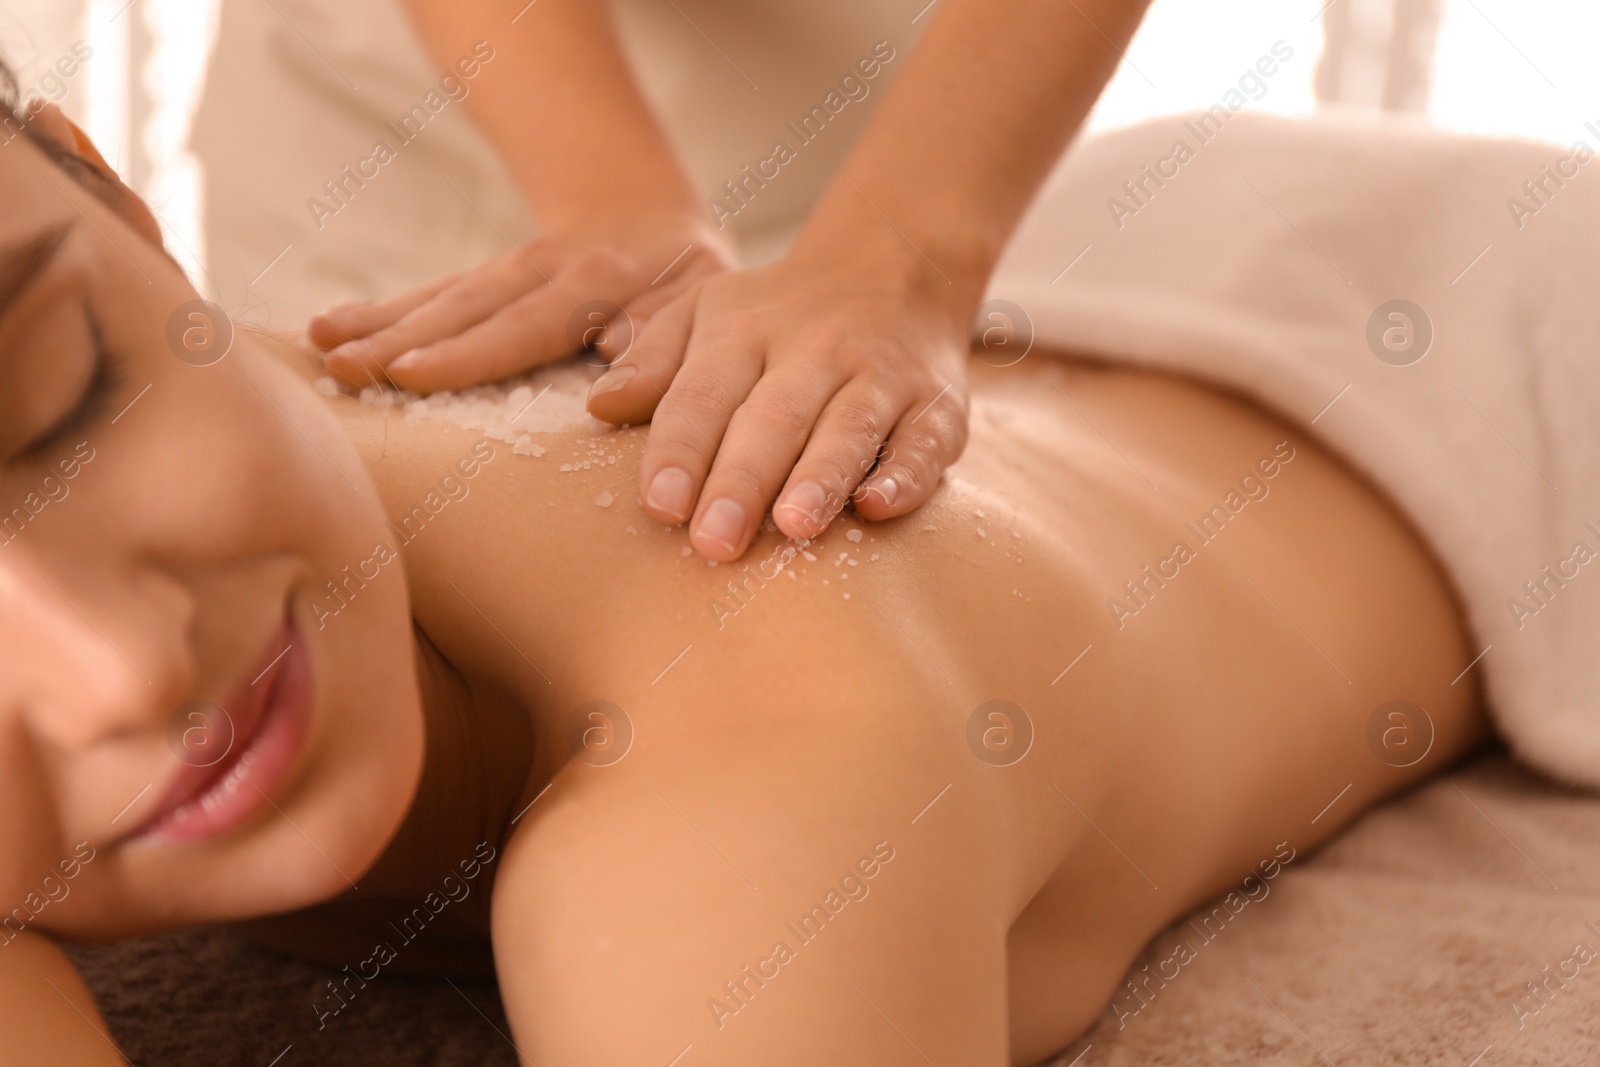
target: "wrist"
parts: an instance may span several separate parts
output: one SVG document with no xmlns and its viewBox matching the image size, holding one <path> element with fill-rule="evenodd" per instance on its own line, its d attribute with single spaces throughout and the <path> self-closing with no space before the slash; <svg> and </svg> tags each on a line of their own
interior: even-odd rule
<svg viewBox="0 0 1600 1067">
<path fill-rule="evenodd" d="M 518 175 L 542 227 L 551 233 L 603 229 L 621 218 L 695 222 L 711 218 L 692 181 L 670 154 L 663 155 L 641 146 L 625 166 L 603 160 L 601 167 L 574 167 L 556 174 Z"/>
<path fill-rule="evenodd" d="M 869 201 L 847 183 L 841 197 L 837 185 L 814 212 L 794 242 L 788 258 L 795 261 L 846 264 L 858 275 L 921 293 L 964 323 L 982 299 L 997 255 L 984 244 L 943 226 L 936 230 L 917 225 L 916 218 L 939 216 L 899 207 L 887 212 L 881 198 Z"/>
</svg>

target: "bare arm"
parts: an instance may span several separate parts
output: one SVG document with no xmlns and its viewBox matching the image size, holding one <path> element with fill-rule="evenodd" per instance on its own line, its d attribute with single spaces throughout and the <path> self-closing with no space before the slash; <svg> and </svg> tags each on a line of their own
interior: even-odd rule
<svg viewBox="0 0 1600 1067">
<path fill-rule="evenodd" d="M 690 521 L 697 549 L 714 559 L 740 556 L 770 504 L 779 527 L 791 537 L 813 536 L 833 518 L 821 502 L 854 499 L 859 513 L 874 520 L 901 515 L 921 505 L 965 446 L 967 326 L 1002 250 L 1037 189 L 1101 91 L 1141 18 L 1148 0 L 939 0 L 926 35 L 783 262 L 711 280 L 665 314 L 628 361 L 639 370 L 590 408 L 607 420 L 637 422 L 654 413 L 651 441 L 641 472 L 641 496 L 662 522 Z M 885 442 L 890 453 L 863 483 Z"/>
<path fill-rule="evenodd" d="M 603 0 L 540 0 L 518 13 L 490 0 L 407 0 L 413 19 L 441 69 L 453 71 L 463 58 L 489 53 L 464 103 L 513 173 L 539 219 L 543 234 L 482 266 L 386 301 L 333 308 L 312 320 L 308 336 L 328 353 L 328 372 L 355 386 L 381 380 L 427 392 L 501 378 L 590 346 L 615 359 L 653 314 L 701 279 L 734 266 L 733 246 L 717 228 L 636 85 Z"/>
<path fill-rule="evenodd" d="M 6 1035 L 0 1046 L 0 1067 L 30 1067 L 43 1063 L 59 1063 L 95 1067 L 108 1067 L 126 1062 L 115 1046 L 86 985 L 64 953 L 50 939 L 25 931 L 7 942 L 0 942 L 0 1028 Z"/>
<path fill-rule="evenodd" d="M 649 109 L 626 62 L 604 0 L 539 0 L 509 24 L 515 8 L 487 0 L 407 0 L 407 7 L 434 57 L 443 68 L 471 53 L 474 42 L 484 39 L 498 54 L 466 101 L 467 107 L 511 169 L 547 229 L 563 229 L 597 212 L 618 210 L 620 206 L 700 213 L 695 189 Z"/>
<path fill-rule="evenodd" d="M 825 257 L 864 244 L 899 269 L 925 272 L 931 264 L 949 280 L 950 297 L 967 313 L 975 306 L 1000 253 L 1024 211 L 1113 72 L 1144 13 L 1149 0 L 940 0 L 924 37 L 805 229 L 801 247 Z"/>
</svg>

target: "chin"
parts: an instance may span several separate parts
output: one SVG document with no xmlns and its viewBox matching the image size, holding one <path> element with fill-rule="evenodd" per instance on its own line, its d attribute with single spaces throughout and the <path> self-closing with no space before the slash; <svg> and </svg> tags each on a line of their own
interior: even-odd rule
<svg viewBox="0 0 1600 1067">
<path fill-rule="evenodd" d="M 305 641 L 312 693 L 309 722 L 291 768 L 276 786 L 257 792 L 248 815 L 223 830 L 201 825 L 176 834 L 153 833 L 110 851 L 77 886 L 82 898 L 62 935 L 87 941 L 141 936 L 186 925 L 238 921 L 299 911 L 351 892 L 385 852 L 410 810 L 422 773 L 425 725 L 414 664 L 414 641 L 403 577 L 397 573 L 387 589 L 374 584 L 346 615 L 319 630 L 302 596 L 291 610 Z"/>
</svg>

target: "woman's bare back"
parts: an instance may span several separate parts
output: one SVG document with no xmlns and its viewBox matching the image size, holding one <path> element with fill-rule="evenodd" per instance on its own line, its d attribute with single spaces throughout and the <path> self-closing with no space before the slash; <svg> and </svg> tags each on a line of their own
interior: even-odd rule
<svg viewBox="0 0 1600 1067">
<path fill-rule="evenodd" d="M 1174 379 L 1038 358 L 1004 370 L 973 364 L 972 444 L 932 502 L 908 518 L 867 525 L 848 515 L 808 546 L 765 532 L 738 566 L 710 566 L 640 510 L 632 490 L 643 430 L 544 436 L 537 459 L 440 423 L 395 419 L 349 404 L 345 421 L 374 471 L 401 540 L 420 628 L 477 691 L 504 695 L 533 714 L 534 758 L 496 890 L 494 943 L 512 1017 L 538 1038 L 528 1055 L 584 1049 L 590 1063 L 679 1049 L 697 1025 L 730 1062 L 772 1042 L 846 985 L 776 997 L 722 984 L 765 959 L 787 916 L 878 843 L 901 856 L 899 883 L 853 948 L 839 950 L 889 986 L 930 1053 L 1031 1062 L 1066 1043 L 1103 1008 L 1136 950 L 1168 923 L 1287 850 L 1299 856 L 1374 800 L 1448 761 L 1483 733 L 1470 680 L 1451 686 L 1469 657 L 1459 613 L 1437 565 L 1389 504 L 1311 441 L 1241 400 Z M 1391 699 L 1422 707 L 1432 727 L 1429 758 L 1410 765 L 1369 745 L 1369 720 Z M 576 1021 L 585 987 L 619 983 L 642 1002 L 638 1030 L 597 1037 Z M 901 922 L 926 932 L 941 921 L 947 940 L 911 937 L 886 958 Z M 833 1039 L 811 1033 L 794 1062 L 809 1061 Z M 983 917 L 989 925 L 957 936 L 951 914 Z M 597 907 L 609 917 L 605 935 L 576 920 Z M 696 934 L 693 947 L 672 939 L 662 915 Z M 989 869 L 984 878 L 951 878 L 951 867 Z"/>
</svg>

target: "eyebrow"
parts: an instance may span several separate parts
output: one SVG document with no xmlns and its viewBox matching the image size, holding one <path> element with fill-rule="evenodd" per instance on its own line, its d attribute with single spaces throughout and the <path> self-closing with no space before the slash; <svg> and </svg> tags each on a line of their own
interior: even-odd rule
<svg viewBox="0 0 1600 1067">
<path fill-rule="evenodd" d="M 28 237 L 0 246 L 0 319 L 4 318 L 30 284 L 49 266 L 72 229 L 73 222 L 61 222 Z"/>
</svg>

